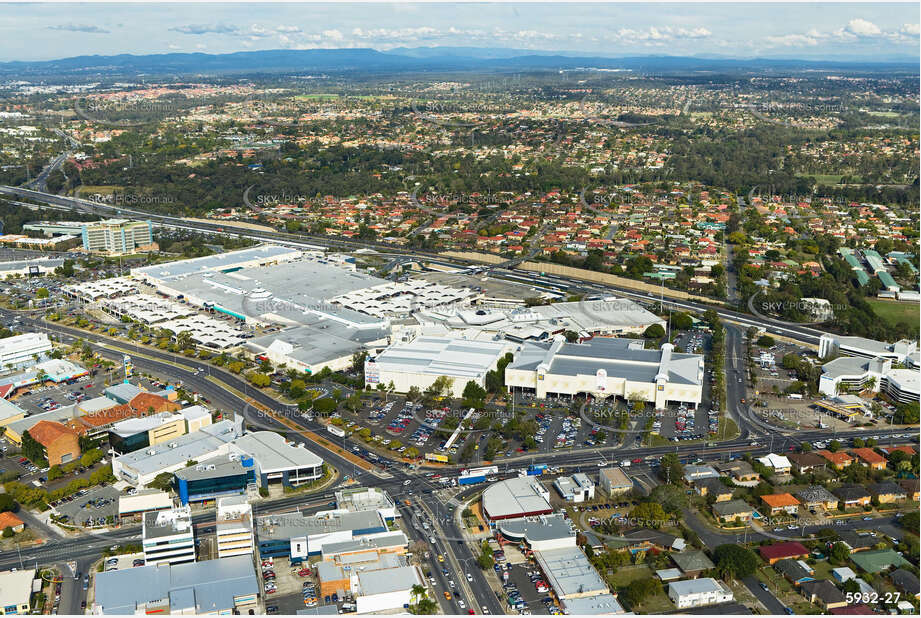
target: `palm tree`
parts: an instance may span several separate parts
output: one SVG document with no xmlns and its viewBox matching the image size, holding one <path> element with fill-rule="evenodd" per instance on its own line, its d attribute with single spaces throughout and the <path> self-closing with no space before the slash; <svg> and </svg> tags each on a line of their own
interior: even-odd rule
<svg viewBox="0 0 921 618">
<path fill-rule="evenodd" d="M 421 598 L 426 598 L 426 591 L 425 587 L 419 584 L 414 584 L 411 588 L 411 598 L 413 602 L 417 602 Z"/>
</svg>

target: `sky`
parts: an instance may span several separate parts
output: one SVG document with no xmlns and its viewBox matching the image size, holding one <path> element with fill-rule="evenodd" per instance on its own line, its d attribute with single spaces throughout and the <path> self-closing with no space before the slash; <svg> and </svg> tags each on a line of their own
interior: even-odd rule
<svg viewBox="0 0 921 618">
<path fill-rule="evenodd" d="M 464 46 L 575 52 L 604 56 L 656 55 L 868 60 L 917 59 L 919 52 L 919 3 L 640 3 L 624 4 L 524 3 L 460 4 L 454 3 L 274 4 L 251 2 L 243 4 L 206 3 L 165 4 L 73 3 L 0 4 L 0 61 L 53 59 L 83 55 L 154 54 L 177 52 L 222 53 L 273 49 L 372 48 L 383 51 L 401 47 Z"/>
</svg>

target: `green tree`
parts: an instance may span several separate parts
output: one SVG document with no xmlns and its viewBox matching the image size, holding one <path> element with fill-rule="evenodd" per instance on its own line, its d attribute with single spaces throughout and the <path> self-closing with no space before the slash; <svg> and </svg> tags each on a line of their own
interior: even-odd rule
<svg viewBox="0 0 921 618">
<path fill-rule="evenodd" d="M 7 526 L 3 528 L 2 533 L 2 537 L 5 538 L 10 538 L 14 536 L 14 532 L 11 526 Z"/>
<path fill-rule="evenodd" d="M 660 339 L 665 336 L 665 329 L 659 324 L 651 324 L 644 332 L 644 337 L 651 339 Z"/>
<path fill-rule="evenodd" d="M 655 502 L 643 502 L 632 508 L 629 514 L 630 519 L 635 522 L 637 526 L 658 529 L 664 526 L 666 523 L 667 516 L 662 506 Z"/>
<path fill-rule="evenodd" d="M 670 484 L 676 485 L 680 485 L 684 474 L 684 470 L 677 453 L 666 453 L 660 460 L 660 469 L 659 473 L 663 480 Z"/>
<path fill-rule="evenodd" d="M 157 475 L 149 484 L 150 487 L 164 491 L 170 491 L 172 488 L 173 478 L 173 474 L 169 472 L 165 472 Z"/>
<path fill-rule="evenodd" d="M 19 510 L 19 505 L 13 497 L 8 494 L 4 493 L 0 495 L 0 512 L 15 512 Z"/>
<path fill-rule="evenodd" d="M 850 557 L 850 549 L 843 543 L 837 542 L 834 543 L 829 551 L 829 560 L 839 566 L 846 564 Z"/>
<path fill-rule="evenodd" d="M 751 550 L 739 545 L 731 544 L 725 544 L 717 547 L 713 552 L 714 563 L 721 573 L 730 575 L 738 579 L 744 578 L 754 574 L 758 565 L 758 558 Z"/>
</svg>

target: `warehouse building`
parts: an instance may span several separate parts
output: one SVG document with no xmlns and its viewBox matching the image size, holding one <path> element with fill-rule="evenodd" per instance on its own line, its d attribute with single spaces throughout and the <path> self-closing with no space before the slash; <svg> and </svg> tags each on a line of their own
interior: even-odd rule
<svg viewBox="0 0 921 618">
<path fill-rule="evenodd" d="M 598 595 L 611 593 L 606 583 L 579 547 L 568 547 L 548 550 L 535 551 L 534 556 L 538 565 L 547 578 L 547 582 L 559 599 L 571 599 L 591 597 Z"/>
<path fill-rule="evenodd" d="M 380 384 L 388 385 L 392 382 L 397 392 L 407 392 L 414 386 L 423 391 L 437 379 L 443 376 L 452 379 L 452 396 L 461 397 L 466 384 L 471 380 L 483 388 L 487 371 L 496 369 L 498 362 L 506 353 L 515 350 L 516 345 L 501 341 L 475 341 L 438 337 L 419 336 L 410 342 L 395 344 L 374 357 L 369 357 L 365 364 L 365 384 L 373 388 Z"/>
<path fill-rule="evenodd" d="M 130 615 L 157 614 L 245 614 L 256 609 L 260 589 L 253 561 L 250 556 L 235 556 L 213 560 L 173 565 L 166 564 L 150 565 L 95 574 L 92 614 Z"/>
<path fill-rule="evenodd" d="M 502 520 L 543 515 L 548 515 L 554 511 L 549 502 L 550 494 L 533 475 L 508 479 L 490 484 L 483 492 L 482 497 L 483 514 L 490 523 Z"/>
<path fill-rule="evenodd" d="M 505 386 L 520 392 L 531 393 L 540 398 L 586 394 L 599 398 L 615 396 L 626 400 L 637 397 L 662 409 L 669 403 L 684 403 L 695 407 L 702 401 L 703 389 L 704 357 L 696 354 L 675 353 L 673 344 L 663 344 L 660 350 L 645 350 L 643 340 L 608 338 L 598 337 L 582 343 L 568 343 L 560 336 L 551 342 L 524 344 L 512 363 L 505 370 Z"/>
</svg>

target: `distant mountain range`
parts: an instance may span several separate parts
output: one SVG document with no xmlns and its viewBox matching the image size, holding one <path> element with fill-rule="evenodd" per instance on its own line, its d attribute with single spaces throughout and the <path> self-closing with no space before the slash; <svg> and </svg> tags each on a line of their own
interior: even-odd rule
<svg viewBox="0 0 921 618">
<path fill-rule="evenodd" d="M 612 57 L 585 56 L 575 52 L 539 52 L 515 49 L 456 47 L 429 47 L 425 48 L 399 48 L 384 52 L 366 48 L 256 51 L 223 54 L 177 53 L 148 55 L 80 56 L 49 61 L 0 63 L 0 77 L 26 79 L 52 75 L 91 78 L 129 75 L 168 76 L 212 74 L 240 74 L 314 72 L 333 74 L 360 74 L 423 73 L 460 71 L 492 71 L 505 72 L 543 70 L 569 70 L 583 68 L 629 70 L 644 73 L 777 73 L 794 71 L 885 72 L 918 75 L 917 60 L 881 62 L 842 61 L 838 62 L 789 59 L 745 59 L 657 56 Z"/>
</svg>

